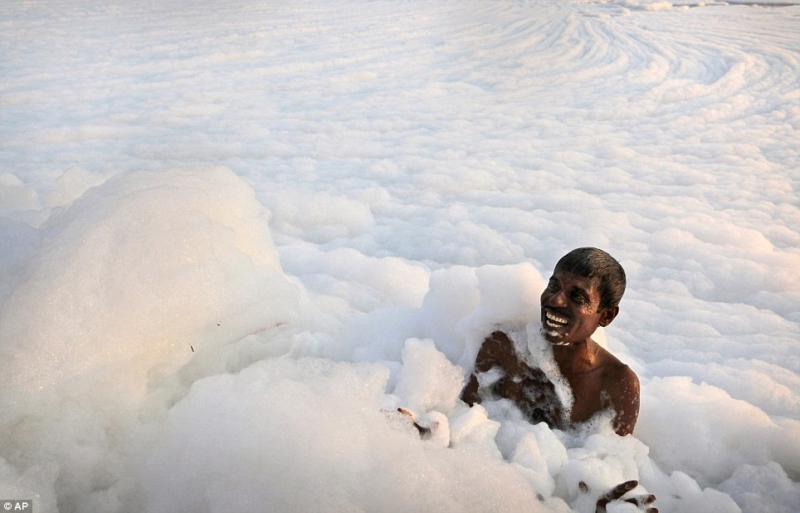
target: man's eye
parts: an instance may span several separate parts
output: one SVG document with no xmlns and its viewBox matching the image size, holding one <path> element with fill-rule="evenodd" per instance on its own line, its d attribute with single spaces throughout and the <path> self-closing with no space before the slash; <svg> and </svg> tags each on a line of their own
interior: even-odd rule
<svg viewBox="0 0 800 513">
<path fill-rule="evenodd" d="M 577 293 L 573 293 L 572 297 L 573 301 L 578 302 L 576 303 L 584 304 L 588 302 L 588 300 L 583 294 Z"/>
</svg>

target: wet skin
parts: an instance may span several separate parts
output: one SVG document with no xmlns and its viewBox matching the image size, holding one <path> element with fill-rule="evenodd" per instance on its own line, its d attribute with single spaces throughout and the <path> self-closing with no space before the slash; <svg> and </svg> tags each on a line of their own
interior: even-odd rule
<svg viewBox="0 0 800 513">
<path fill-rule="evenodd" d="M 516 353 L 513 343 L 504 332 L 495 332 L 484 341 L 476 359 L 475 371 L 462 392 L 461 398 L 470 405 L 482 400 L 477 375 L 496 367 L 501 370 L 502 377 L 484 393 L 513 401 L 533 423 L 545 421 L 553 428 L 564 429 L 587 421 L 598 412 L 611 408 L 615 411 L 614 428 L 618 435 L 631 434 L 637 420 L 639 407 L 639 382 L 634 372 L 610 353 L 592 340 L 591 336 L 598 326 L 606 326 L 613 321 L 619 310 L 618 306 L 600 307 L 601 299 L 598 279 L 590 279 L 557 268 L 541 296 L 543 335 L 552 346 L 554 358 L 562 375 L 567 381 L 573 393 L 574 403 L 568 419 L 564 418 L 564 410 L 555 394 L 554 387 L 541 370 L 530 367 Z"/>
</svg>

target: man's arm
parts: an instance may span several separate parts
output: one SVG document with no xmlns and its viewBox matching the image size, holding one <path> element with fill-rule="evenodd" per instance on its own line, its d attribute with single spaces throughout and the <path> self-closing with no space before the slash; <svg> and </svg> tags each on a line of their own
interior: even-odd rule
<svg viewBox="0 0 800 513">
<path fill-rule="evenodd" d="M 499 366 L 506 371 L 513 365 L 518 365 L 512 341 L 506 334 L 500 331 L 496 331 L 486 338 L 483 342 L 476 358 L 475 368 L 461 394 L 461 399 L 471 406 L 481 400 L 479 393 L 479 384 L 477 378 L 477 374 L 486 372 L 496 366 Z"/>
<path fill-rule="evenodd" d="M 638 418 L 640 399 L 640 387 L 638 377 L 627 365 L 619 364 L 606 377 L 605 389 L 616 413 L 613 424 L 615 432 L 621 436 L 632 433 Z"/>
</svg>

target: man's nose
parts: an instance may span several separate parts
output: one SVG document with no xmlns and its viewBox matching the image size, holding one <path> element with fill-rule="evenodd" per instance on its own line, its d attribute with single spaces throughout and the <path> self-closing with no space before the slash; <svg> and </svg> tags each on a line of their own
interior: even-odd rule
<svg viewBox="0 0 800 513">
<path fill-rule="evenodd" d="M 565 295 L 563 290 L 561 290 L 553 294 L 552 294 L 547 302 L 548 306 L 559 307 L 563 307 L 567 304 Z"/>
</svg>

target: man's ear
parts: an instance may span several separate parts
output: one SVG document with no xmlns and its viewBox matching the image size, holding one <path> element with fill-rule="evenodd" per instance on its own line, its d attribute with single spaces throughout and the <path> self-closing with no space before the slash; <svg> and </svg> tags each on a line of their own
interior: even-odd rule
<svg viewBox="0 0 800 513">
<path fill-rule="evenodd" d="M 614 306 L 612 307 L 607 307 L 601 311 L 601 314 L 599 324 L 600 326 L 605 327 L 607 326 L 615 319 L 619 312 L 619 306 Z"/>
</svg>

